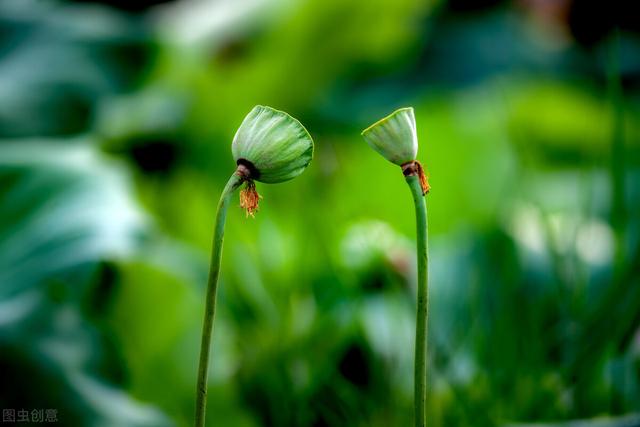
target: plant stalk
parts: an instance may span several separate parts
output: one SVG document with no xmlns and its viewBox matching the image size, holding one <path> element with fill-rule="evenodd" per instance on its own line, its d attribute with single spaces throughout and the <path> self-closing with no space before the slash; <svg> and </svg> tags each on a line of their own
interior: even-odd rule
<svg viewBox="0 0 640 427">
<path fill-rule="evenodd" d="M 415 427 L 426 427 L 427 363 L 428 307 L 428 241 L 427 206 L 419 176 L 415 175 L 410 175 L 405 177 L 412 194 L 415 206 L 417 234 L 417 255 L 418 277 L 415 352 L 414 379 L 414 393 Z"/>
<path fill-rule="evenodd" d="M 218 204 L 215 225 L 209 271 L 203 327 L 201 341 L 196 395 L 195 422 L 195 427 L 205 427 L 205 417 L 208 373 L 209 369 L 210 351 L 216 307 L 216 300 L 221 260 L 226 214 L 230 199 L 235 190 L 243 183 L 244 179 L 237 171 L 231 176 L 222 193 Z"/>
</svg>

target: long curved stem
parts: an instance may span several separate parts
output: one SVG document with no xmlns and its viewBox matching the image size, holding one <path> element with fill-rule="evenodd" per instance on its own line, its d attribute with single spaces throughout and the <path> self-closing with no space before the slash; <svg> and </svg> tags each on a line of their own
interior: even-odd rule
<svg viewBox="0 0 640 427">
<path fill-rule="evenodd" d="M 411 190 L 415 206 L 417 233 L 417 255 L 418 277 L 417 304 L 415 350 L 414 386 L 415 427 L 426 427 L 427 358 L 428 288 L 428 242 L 427 209 L 426 203 L 419 177 L 414 175 L 406 176 L 406 180 Z"/>
<path fill-rule="evenodd" d="M 206 401 L 211 341 L 216 308 L 216 299 L 222 251 L 226 214 L 229 201 L 233 193 L 243 183 L 243 178 L 236 173 L 234 173 L 227 183 L 223 191 L 218 204 L 210 263 L 206 299 L 206 305 L 203 324 L 196 393 L 195 427 L 204 427 L 205 423 L 205 417 Z"/>
</svg>

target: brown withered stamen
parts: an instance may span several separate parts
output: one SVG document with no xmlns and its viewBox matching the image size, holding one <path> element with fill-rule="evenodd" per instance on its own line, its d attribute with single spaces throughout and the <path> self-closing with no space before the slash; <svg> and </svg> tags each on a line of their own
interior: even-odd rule
<svg viewBox="0 0 640 427">
<path fill-rule="evenodd" d="M 259 200 L 263 197 L 258 194 L 253 180 L 259 176 L 259 173 L 252 163 L 244 159 L 239 159 L 237 162 L 237 168 L 235 173 L 246 183 L 245 188 L 240 190 L 240 207 L 245 209 L 247 218 L 250 214 L 253 218 L 258 209 Z"/>
<path fill-rule="evenodd" d="M 256 189 L 254 181 L 250 179 L 246 179 L 246 187 L 240 190 L 240 207 L 246 210 L 246 215 L 254 217 L 256 211 L 258 211 L 258 207 L 259 201 L 262 197 L 258 193 Z"/>
<path fill-rule="evenodd" d="M 403 176 L 418 176 L 422 190 L 423 196 L 429 193 L 431 187 L 430 186 L 427 175 L 425 173 L 424 169 L 419 161 L 413 160 L 402 165 Z"/>
</svg>

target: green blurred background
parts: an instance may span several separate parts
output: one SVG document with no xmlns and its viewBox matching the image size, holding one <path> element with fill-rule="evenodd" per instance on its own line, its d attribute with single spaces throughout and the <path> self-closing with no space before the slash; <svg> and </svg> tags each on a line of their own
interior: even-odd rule
<svg viewBox="0 0 640 427">
<path fill-rule="evenodd" d="M 419 158 L 430 172 L 431 299 L 428 418 L 430 426 L 478 426 L 551 425 L 577 419 L 597 419 L 592 425 L 640 426 L 640 243 L 640 16 L 631 1 L 529 0 L 251 0 L 105 1 L 0 0 L 0 406 L 5 409 L 55 408 L 60 426 L 188 426 L 192 421 L 200 330 L 214 211 L 222 187 L 235 168 L 229 144 L 244 115 L 257 103 L 285 110 L 304 122 L 316 141 L 315 160 L 300 178 L 280 185 L 257 185 L 264 198 L 255 220 L 233 206 L 228 219 L 209 394 L 208 423 L 213 426 L 409 426 L 412 422 L 412 375 L 415 298 L 414 221 L 411 199 L 399 169 L 372 151 L 358 135 L 361 129 L 399 106 L 415 106 L 420 140 Z"/>
</svg>

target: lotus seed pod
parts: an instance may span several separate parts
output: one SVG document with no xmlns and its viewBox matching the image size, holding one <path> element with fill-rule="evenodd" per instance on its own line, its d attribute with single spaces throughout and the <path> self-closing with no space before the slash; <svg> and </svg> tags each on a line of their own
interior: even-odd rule
<svg viewBox="0 0 640 427">
<path fill-rule="evenodd" d="M 375 123 L 363 131 L 362 135 L 367 143 L 376 151 L 390 161 L 400 166 L 417 158 L 418 146 L 414 113 L 413 107 L 400 108 L 388 116 Z"/>
<path fill-rule="evenodd" d="M 266 106 L 255 106 L 245 118 L 238 130 L 232 142 L 232 152 L 235 161 L 248 167 L 251 171 L 251 179 L 267 183 L 276 183 L 290 180 L 301 174 L 311 161 L 313 156 L 313 142 L 311 136 L 300 122 L 286 113 Z"/>
</svg>

